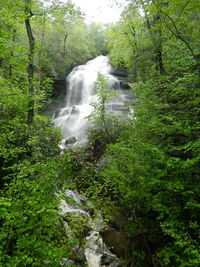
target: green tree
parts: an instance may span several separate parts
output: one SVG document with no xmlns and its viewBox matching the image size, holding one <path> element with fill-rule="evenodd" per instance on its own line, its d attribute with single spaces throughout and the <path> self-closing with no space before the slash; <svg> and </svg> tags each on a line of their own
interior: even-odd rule
<svg viewBox="0 0 200 267">
<path fill-rule="evenodd" d="M 132 97 L 136 99 L 131 105 L 134 111 L 132 117 L 126 121 L 126 128 L 115 144 L 109 144 L 96 166 L 95 173 L 96 183 L 88 190 L 98 196 L 102 207 L 109 202 L 111 206 L 118 206 L 124 216 L 128 218 L 128 222 L 122 230 L 139 242 L 134 247 L 130 247 L 130 253 L 126 259 L 128 265 L 133 263 L 137 266 L 196 266 L 200 263 L 198 230 L 199 226 L 199 192 L 198 179 L 200 170 L 199 165 L 199 84 L 198 61 L 197 57 L 199 50 L 197 33 L 199 29 L 199 6 L 197 1 L 137 1 L 131 1 L 124 14 L 138 14 L 138 17 L 123 17 L 119 23 L 111 29 L 109 45 L 111 58 L 116 65 L 123 65 L 131 70 L 130 79 L 134 81 L 133 65 L 137 62 L 138 73 L 137 80 L 131 85 Z M 162 58 L 154 60 L 159 49 L 162 49 Z M 143 15 L 138 13 L 140 8 L 146 9 Z M 160 63 L 165 67 L 163 72 Z M 146 58 L 148 67 L 144 65 Z"/>
<path fill-rule="evenodd" d="M 92 105 L 94 108 L 93 112 L 89 116 L 88 118 L 92 120 L 93 124 L 97 127 L 97 130 L 99 128 L 104 131 L 105 135 L 105 138 L 110 142 L 112 138 L 111 135 L 111 128 L 113 127 L 114 115 L 107 109 L 106 105 L 111 101 L 113 97 L 118 95 L 115 92 L 110 89 L 107 81 L 103 74 L 99 73 L 98 72 L 98 77 L 96 85 L 95 90 L 97 94 L 97 103 L 93 103 Z M 116 116 L 115 119 L 117 119 Z"/>
</svg>

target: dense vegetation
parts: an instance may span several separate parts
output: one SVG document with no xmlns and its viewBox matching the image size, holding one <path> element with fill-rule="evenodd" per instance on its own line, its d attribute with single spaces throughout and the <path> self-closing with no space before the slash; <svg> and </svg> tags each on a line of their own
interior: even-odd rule
<svg viewBox="0 0 200 267">
<path fill-rule="evenodd" d="M 12 0 L 4 0 L 0 5 L 0 127 L 1 131 L 0 140 L 0 266 L 61 266 L 63 258 L 72 258 L 71 248 L 78 241 L 65 235 L 62 221 L 57 212 L 59 200 L 58 194 L 64 186 L 75 186 L 95 201 L 96 206 L 115 228 L 118 216 L 124 219 L 119 231 L 128 242 L 120 254 L 122 266 L 167 266 L 195 267 L 200 265 L 199 245 L 200 153 L 200 17 L 200 4 L 198 0 L 144 0 L 129 0 L 118 23 L 106 27 L 94 24 L 89 26 L 84 23 L 84 15 L 69 1 L 65 4 L 44 5 L 44 1 L 16 0 L 14 5 Z M 110 98 L 102 90 L 105 85 L 104 79 L 100 75 L 98 87 L 100 102 L 93 115 L 95 125 L 90 134 L 88 146 L 61 155 L 57 145 L 61 137 L 60 131 L 53 127 L 49 119 L 41 115 L 41 109 L 50 98 L 52 78 L 63 77 L 76 65 L 107 51 L 113 64 L 118 67 L 123 66 L 129 71 L 130 93 L 135 100 L 128 107 L 134 111 L 128 120 L 122 121 L 107 115 L 103 105 Z"/>
</svg>

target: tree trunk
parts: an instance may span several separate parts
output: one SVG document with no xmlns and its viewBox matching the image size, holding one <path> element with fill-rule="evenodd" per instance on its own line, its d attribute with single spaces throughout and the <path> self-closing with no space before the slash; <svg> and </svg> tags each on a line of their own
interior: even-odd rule
<svg viewBox="0 0 200 267">
<path fill-rule="evenodd" d="M 153 17 L 153 21 L 151 24 L 146 10 L 146 9 L 143 2 L 142 1 L 142 6 L 145 16 L 147 27 L 149 30 L 151 37 L 153 45 L 154 55 L 154 61 L 156 66 L 156 70 L 158 71 L 160 75 L 164 75 L 165 73 L 164 65 L 163 62 L 162 43 L 162 32 L 160 24 L 160 16 L 157 12 L 157 15 Z M 156 25 L 157 25 L 159 26 L 158 30 L 152 30 L 152 28 Z"/>
<path fill-rule="evenodd" d="M 138 59 L 139 55 L 138 50 L 138 45 L 136 39 L 136 31 L 134 27 L 133 26 L 132 24 L 130 27 L 130 29 L 131 33 L 133 42 L 132 45 L 132 46 L 134 50 L 134 60 L 135 64 L 134 68 L 136 80 L 139 76 L 139 68 Z"/>
<path fill-rule="evenodd" d="M 64 43 L 63 50 L 64 56 L 65 58 L 66 48 L 66 42 L 68 35 L 69 34 L 65 34 L 64 39 Z"/>
<path fill-rule="evenodd" d="M 11 58 L 14 56 L 14 49 L 15 45 L 16 33 L 17 32 L 16 29 L 13 29 L 12 32 L 12 45 Z M 12 74 L 13 66 L 11 63 L 9 66 L 9 75 L 11 78 Z"/>
<path fill-rule="evenodd" d="M 32 15 L 30 8 L 30 6 L 31 0 L 26 0 L 25 3 L 25 15 L 26 13 L 25 23 L 27 34 L 29 42 L 28 66 L 28 91 L 29 95 L 28 112 L 28 125 L 30 125 L 33 123 L 34 119 L 34 87 L 33 83 L 34 67 L 34 51 L 35 41 L 32 30 L 30 22 L 30 18 Z"/>
<path fill-rule="evenodd" d="M 39 64 L 38 79 L 38 89 L 40 92 L 41 86 L 41 84 L 43 76 L 43 53 L 45 41 L 45 27 L 46 19 L 44 16 L 43 21 L 42 35 L 41 44 L 41 49 L 39 50 L 38 57 Z"/>
<path fill-rule="evenodd" d="M 155 60 L 156 68 L 162 76 L 163 74 L 164 76 L 165 72 L 163 61 L 162 43 L 162 32 L 160 28 L 156 33 L 157 35 L 157 39 L 154 44 L 155 46 L 154 50 L 155 54 Z"/>
</svg>

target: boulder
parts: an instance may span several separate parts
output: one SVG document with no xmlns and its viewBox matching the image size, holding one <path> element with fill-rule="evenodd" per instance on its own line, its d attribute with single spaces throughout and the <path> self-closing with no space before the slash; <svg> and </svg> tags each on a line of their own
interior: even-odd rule
<svg viewBox="0 0 200 267">
<path fill-rule="evenodd" d="M 71 111 L 71 114 L 78 114 L 79 113 L 79 109 L 75 106 L 74 105 Z"/>
<path fill-rule="evenodd" d="M 108 247 L 112 249 L 110 250 L 119 257 L 125 258 L 130 249 L 131 241 L 127 236 L 125 232 L 119 231 L 118 231 L 115 229 L 110 228 L 106 230 L 100 232 L 100 234 L 103 240 Z"/>
<path fill-rule="evenodd" d="M 67 139 L 66 139 L 64 144 L 67 145 L 76 143 L 77 141 L 76 137 L 72 136 L 74 137 L 71 137 Z"/>
<path fill-rule="evenodd" d="M 102 267 L 107 267 L 105 266 L 114 267 L 120 267 L 124 266 L 120 263 L 119 259 L 115 258 L 111 255 L 109 255 L 105 254 L 101 256 L 101 263 L 100 263 Z"/>
<path fill-rule="evenodd" d="M 127 68 L 121 67 L 116 68 L 112 69 L 111 74 L 118 77 L 128 77 L 128 73 L 126 69 Z"/>
<path fill-rule="evenodd" d="M 121 90 L 122 89 L 126 89 L 124 90 L 128 89 L 126 90 L 130 89 L 130 85 L 128 81 L 124 79 L 120 79 L 119 81 Z"/>
<path fill-rule="evenodd" d="M 58 117 L 59 117 L 61 109 L 60 108 L 56 110 L 53 115 L 54 119 Z"/>
</svg>

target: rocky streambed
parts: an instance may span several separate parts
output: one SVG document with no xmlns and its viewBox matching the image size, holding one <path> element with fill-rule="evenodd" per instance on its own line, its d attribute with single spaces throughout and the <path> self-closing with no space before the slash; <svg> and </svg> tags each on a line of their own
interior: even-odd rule
<svg viewBox="0 0 200 267">
<path fill-rule="evenodd" d="M 77 190 L 74 191 L 70 190 L 66 190 L 64 198 L 61 200 L 59 208 L 59 213 L 62 218 L 66 234 L 69 238 L 78 240 L 77 244 L 72 248 L 73 259 L 65 259 L 65 261 L 77 266 L 99 267 L 102 266 L 118 267 L 123 266 L 118 258 L 109 248 L 105 243 L 103 239 L 109 231 L 109 227 L 105 224 L 101 214 L 90 214 L 90 211 L 95 209 L 89 201 L 86 201 L 84 196 L 80 194 Z"/>
</svg>

